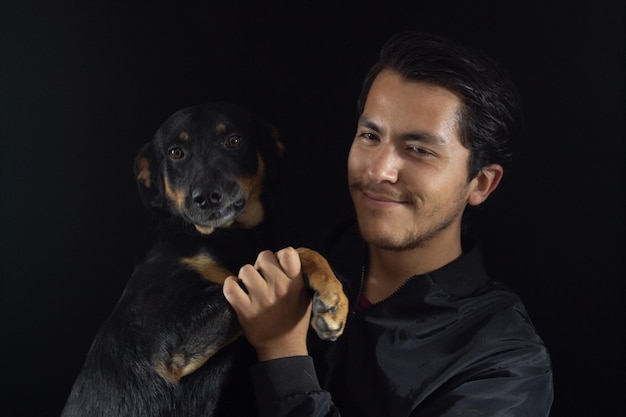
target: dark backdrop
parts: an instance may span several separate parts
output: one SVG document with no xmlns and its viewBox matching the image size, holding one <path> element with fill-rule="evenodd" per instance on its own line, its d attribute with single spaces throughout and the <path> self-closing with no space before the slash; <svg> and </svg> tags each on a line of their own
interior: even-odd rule
<svg viewBox="0 0 626 417">
<path fill-rule="evenodd" d="M 425 0 L 421 1 L 354 2 L 304 1 L 281 6 L 264 3 L 208 2 L 200 7 L 176 3 L 90 2 L 4 2 L 0 16 L 0 98 L 0 164 L 1 356 L 0 416 L 57 416 L 96 331 L 115 303 L 144 246 L 143 215 L 130 166 L 137 151 L 168 115 L 181 107 L 209 100 L 228 99 L 249 106 L 278 125 L 288 146 L 291 165 L 281 217 L 291 244 L 315 234 L 319 227 L 349 212 L 345 179 L 345 160 L 355 125 L 355 102 L 362 78 L 384 40 L 396 30 L 417 29 L 439 33 L 485 49 L 510 69 L 523 96 L 527 122 L 525 139 L 516 146 L 516 166 L 486 206 L 479 224 L 489 258 L 490 271 L 520 292 L 553 357 L 556 395 L 552 416 L 624 415 L 624 372 L 623 198 L 624 37 L 621 1 L 574 2 Z"/>
</svg>

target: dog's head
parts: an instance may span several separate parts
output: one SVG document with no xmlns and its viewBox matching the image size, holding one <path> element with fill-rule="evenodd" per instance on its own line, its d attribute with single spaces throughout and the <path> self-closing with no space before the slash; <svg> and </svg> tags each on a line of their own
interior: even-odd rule
<svg viewBox="0 0 626 417">
<path fill-rule="evenodd" d="M 252 228 L 263 222 L 265 211 L 262 194 L 278 175 L 276 171 L 282 157 L 283 148 L 277 137 L 275 129 L 246 110 L 234 104 L 220 102 L 193 106 L 177 111 L 162 124 L 151 141 L 144 146 L 135 160 L 135 174 L 142 199 L 147 206 L 168 212 L 193 225 L 199 233 L 208 234 L 217 228 L 230 227 Z"/>
</svg>

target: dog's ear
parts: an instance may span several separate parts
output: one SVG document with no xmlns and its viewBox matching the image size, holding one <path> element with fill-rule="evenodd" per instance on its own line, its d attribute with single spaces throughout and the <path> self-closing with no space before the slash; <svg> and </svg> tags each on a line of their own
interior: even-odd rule
<svg viewBox="0 0 626 417">
<path fill-rule="evenodd" d="M 140 195 L 143 202 L 147 207 L 154 208 L 161 208 L 163 204 L 163 193 L 159 159 L 156 152 L 154 144 L 148 141 L 142 148 L 136 157 L 134 163 L 134 170 L 135 178 L 137 182 Z"/>
<path fill-rule="evenodd" d="M 264 120 L 259 120 L 257 121 L 261 135 L 265 137 L 264 144 L 261 151 L 264 161 L 265 159 L 267 181 L 270 185 L 273 184 L 280 179 L 284 175 L 286 168 L 286 148 L 280 137 L 280 132 L 274 125 Z"/>
</svg>

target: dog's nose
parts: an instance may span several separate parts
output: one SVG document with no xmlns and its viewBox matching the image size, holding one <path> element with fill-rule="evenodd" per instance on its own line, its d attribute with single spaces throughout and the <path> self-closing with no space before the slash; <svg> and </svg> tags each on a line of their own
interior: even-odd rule
<svg viewBox="0 0 626 417">
<path fill-rule="evenodd" d="M 210 207 L 216 206 L 221 202 L 222 198 L 222 191 L 218 189 L 209 190 L 207 191 L 200 189 L 195 189 L 192 193 L 192 198 L 194 202 L 199 208 L 204 209 Z"/>
</svg>

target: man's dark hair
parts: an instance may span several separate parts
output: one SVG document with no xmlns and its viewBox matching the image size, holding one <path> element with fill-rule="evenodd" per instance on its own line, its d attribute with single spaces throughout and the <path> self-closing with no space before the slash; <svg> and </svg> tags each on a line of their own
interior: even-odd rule
<svg viewBox="0 0 626 417">
<path fill-rule="evenodd" d="M 470 179 L 476 176 L 483 167 L 492 163 L 497 163 L 507 167 L 511 158 L 511 144 L 520 134 L 522 119 L 521 107 L 517 91 L 508 73 L 496 62 L 481 51 L 468 48 L 441 37 L 423 33 L 410 31 L 396 34 L 385 43 L 380 53 L 378 62 L 373 65 L 364 80 L 358 103 L 358 115 L 362 114 L 371 85 L 378 74 L 384 70 L 390 70 L 410 81 L 420 81 L 436 85 L 455 93 L 461 100 L 462 105 L 459 128 L 462 143 L 471 153 L 468 170 Z"/>
</svg>

